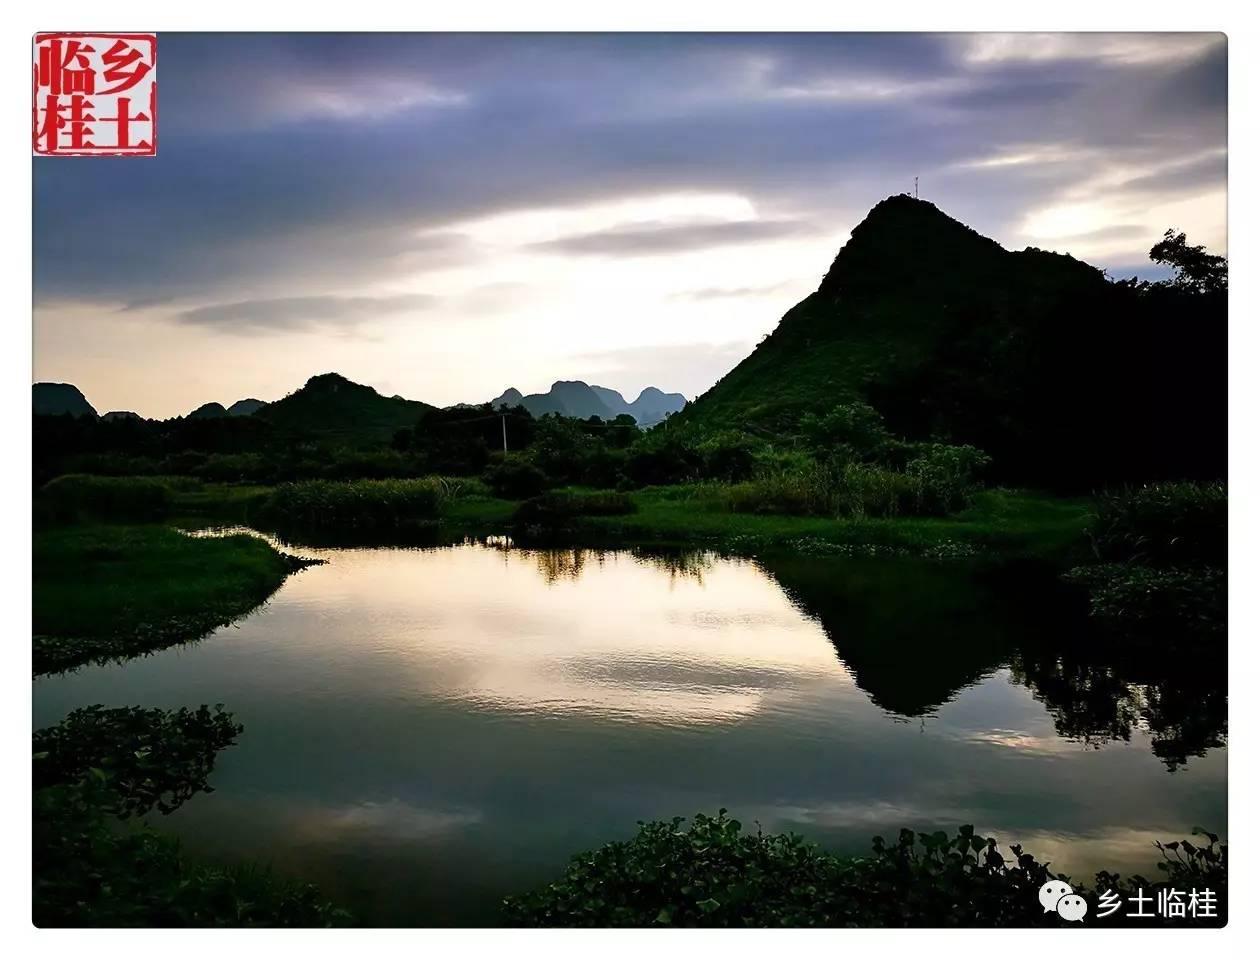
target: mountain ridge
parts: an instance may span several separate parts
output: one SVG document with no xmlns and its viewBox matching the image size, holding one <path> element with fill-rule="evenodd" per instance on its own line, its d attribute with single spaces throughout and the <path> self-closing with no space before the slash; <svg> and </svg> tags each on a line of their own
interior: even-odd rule
<svg viewBox="0 0 1260 960">
<path fill-rule="evenodd" d="M 523 395 L 516 388 L 510 387 L 490 402 L 493 409 L 503 406 L 523 406 L 535 417 L 553 414 L 584 419 L 595 416 L 608 420 L 620 415 L 631 415 L 639 426 L 649 427 L 680 411 L 687 402 L 685 396 L 679 393 L 667 393 L 654 386 L 644 387 L 634 401 L 629 401 L 617 390 L 576 380 L 560 380 L 553 382 L 548 392 Z"/>
</svg>

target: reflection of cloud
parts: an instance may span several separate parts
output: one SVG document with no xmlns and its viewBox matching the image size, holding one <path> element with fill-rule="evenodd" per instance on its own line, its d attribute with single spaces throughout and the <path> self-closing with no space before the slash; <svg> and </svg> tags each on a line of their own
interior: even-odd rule
<svg viewBox="0 0 1260 960">
<path fill-rule="evenodd" d="M 300 830 L 324 841 L 341 840 L 348 834 L 362 840 L 373 839 L 404 841 L 427 840 L 482 821 L 482 813 L 475 811 L 450 811 L 426 809 L 395 798 L 385 801 L 365 801 L 344 806 L 302 808 L 297 811 L 295 820 Z"/>
<path fill-rule="evenodd" d="M 1082 744 L 1061 737 L 1054 733 L 1040 735 L 1027 731 L 993 729 L 973 731 L 966 739 L 977 742 L 1018 751 L 1023 754 L 1060 755 L 1080 752 Z"/>
</svg>

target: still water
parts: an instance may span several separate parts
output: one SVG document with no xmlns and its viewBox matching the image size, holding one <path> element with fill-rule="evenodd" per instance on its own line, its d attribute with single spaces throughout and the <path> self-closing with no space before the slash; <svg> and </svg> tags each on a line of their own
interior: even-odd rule
<svg viewBox="0 0 1260 960">
<path fill-rule="evenodd" d="M 554 876 L 573 852 L 633 834 L 636 820 L 729 809 L 748 824 L 798 832 L 841 852 L 866 853 L 873 834 L 972 824 L 1083 879 L 1102 867 L 1154 873 L 1152 840 L 1185 836 L 1195 824 L 1226 833 L 1224 665 L 1181 666 L 1106 656 L 1044 572 L 940 562 L 800 559 L 761 563 L 701 554 L 658 556 L 620 551 L 523 550 L 492 544 L 448 548 L 300 551 L 328 562 L 293 576 L 260 610 L 200 642 L 132 661 L 39 680 L 35 686 L 35 726 L 51 725 L 75 707 L 94 703 L 172 707 L 222 702 L 246 728 L 238 744 L 221 754 L 211 781 L 217 789 L 154 821 L 203 856 L 255 859 L 312 881 L 371 924 L 494 923 L 499 898 Z"/>
</svg>

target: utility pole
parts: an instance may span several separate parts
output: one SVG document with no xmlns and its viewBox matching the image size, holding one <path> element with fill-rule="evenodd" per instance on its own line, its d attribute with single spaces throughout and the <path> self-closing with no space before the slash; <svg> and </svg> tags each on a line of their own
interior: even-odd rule
<svg viewBox="0 0 1260 960">
<path fill-rule="evenodd" d="M 915 199 L 918 199 L 918 190 L 919 178 L 917 175 L 914 179 L 914 195 Z"/>
<path fill-rule="evenodd" d="M 506 414 L 502 412 L 501 416 L 503 444 L 503 451 L 506 456 L 508 452 L 506 426 Z"/>
</svg>

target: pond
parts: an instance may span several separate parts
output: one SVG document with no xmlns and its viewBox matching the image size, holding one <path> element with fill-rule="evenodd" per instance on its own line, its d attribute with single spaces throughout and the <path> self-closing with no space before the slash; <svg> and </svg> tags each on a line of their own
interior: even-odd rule
<svg viewBox="0 0 1260 960">
<path fill-rule="evenodd" d="M 1184 837 L 1195 825 L 1226 832 L 1225 686 L 1223 663 L 1168 664 L 1149 654 L 1113 655 L 1090 635 L 1080 609 L 1040 567 L 938 561 L 813 558 L 753 561 L 700 553 L 661 555 L 622 551 L 524 550 L 501 543 L 442 548 L 301 551 L 328 561 L 293 576 L 260 610 L 201 641 L 128 662 L 40 679 L 34 690 L 35 726 L 52 724 L 76 707 L 94 703 L 172 707 L 222 702 L 246 728 L 238 744 L 219 756 L 210 793 L 153 822 L 202 856 L 252 859 L 315 882 L 369 925 L 493 924 L 501 897 L 553 877 L 572 853 L 633 834 L 637 820 L 729 809 L 749 826 L 796 831 L 838 852 L 865 853 L 874 834 L 972 824 L 1084 880 L 1099 868 L 1154 873 L 1152 840 Z"/>
</svg>

